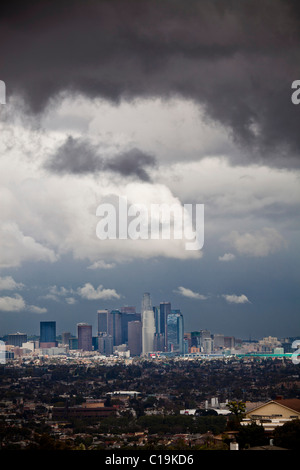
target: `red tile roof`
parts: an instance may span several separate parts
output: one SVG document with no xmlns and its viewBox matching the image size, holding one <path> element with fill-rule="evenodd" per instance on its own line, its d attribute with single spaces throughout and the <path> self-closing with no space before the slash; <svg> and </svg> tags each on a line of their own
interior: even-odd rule
<svg viewBox="0 0 300 470">
<path fill-rule="evenodd" d="M 295 411 L 300 412 L 300 399 L 277 399 L 272 401 L 282 405 Z"/>
</svg>

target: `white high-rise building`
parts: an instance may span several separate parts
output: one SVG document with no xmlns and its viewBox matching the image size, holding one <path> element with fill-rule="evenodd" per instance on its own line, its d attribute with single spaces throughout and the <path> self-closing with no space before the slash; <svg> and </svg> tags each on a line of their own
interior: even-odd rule
<svg viewBox="0 0 300 470">
<path fill-rule="evenodd" d="M 152 310 L 152 305 L 151 300 L 150 293 L 145 293 L 143 294 L 142 305 L 141 311 L 143 314 L 143 311 Z"/>
<path fill-rule="evenodd" d="M 143 295 L 142 308 L 142 354 L 144 355 L 150 352 L 154 351 L 154 336 L 156 331 L 155 327 L 155 323 L 154 312 L 151 306 L 151 301 L 149 292 Z"/>
</svg>

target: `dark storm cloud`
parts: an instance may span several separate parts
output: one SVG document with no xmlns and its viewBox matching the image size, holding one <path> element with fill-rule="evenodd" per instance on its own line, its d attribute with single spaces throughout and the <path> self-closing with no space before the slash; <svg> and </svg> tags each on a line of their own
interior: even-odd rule
<svg viewBox="0 0 300 470">
<path fill-rule="evenodd" d="M 25 2 L 17 5 L 13 2 L 3 8 L 0 26 L 1 60 L 1 78 L 7 83 L 7 93 L 19 93 L 25 96 L 32 111 L 40 113 L 54 95 L 62 91 L 79 92 L 92 97 L 103 97 L 117 102 L 122 99 L 158 96 L 182 96 L 196 100 L 206 109 L 207 117 L 223 124 L 232 134 L 233 139 L 247 149 L 247 156 L 257 162 L 264 160 L 277 166 L 299 166 L 300 133 L 298 128 L 300 108 L 291 103 L 291 83 L 300 77 L 300 23 L 299 6 L 291 0 L 159 0 L 91 0 L 62 2 L 39 1 Z"/>
<path fill-rule="evenodd" d="M 124 176 L 135 176 L 144 181 L 150 181 L 150 177 L 144 167 L 155 167 L 156 161 L 154 157 L 150 155 L 144 153 L 139 150 L 134 148 L 129 151 L 116 156 L 105 163 L 105 168 L 118 173 Z"/>
<path fill-rule="evenodd" d="M 135 148 L 112 157 L 103 158 L 99 153 L 97 147 L 92 144 L 87 140 L 83 139 L 74 138 L 70 136 L 63 145 L 61 145 L 54 155 L 45 163 L 45 168 L 55 173 L 64 174 L 76 174 L 78 175 L 110 171 L 117 173 L 123 176 L 137 177 L 139 179 L 145 181 L 150 181 L 150 177 L 145 168 L 155 166 L 156 162 L 155 158 Z"/>
<path fill-rule="evenodd" d="M 97 156 L 95 147 L 88 142 L 80 139 L 76 139 L 72 137 L 68 137 L 65 143 L 61 145 L 55 154 L 46 162 L 45 167 L 50 170 L 56 173 L 60 173 L 64 174 L 68 173 L 79 174 L 89 173 L 101 170 L 103 165 L 101 158 Z"/>
</svg>

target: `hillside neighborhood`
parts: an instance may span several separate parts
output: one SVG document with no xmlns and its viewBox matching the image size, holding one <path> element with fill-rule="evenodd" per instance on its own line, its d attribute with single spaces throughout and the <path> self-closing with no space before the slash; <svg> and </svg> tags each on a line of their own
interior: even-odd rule
<svg viewBox="0 0 300 470">
<path fill-rule="evenodd" d="M 300 377 L 297 367 L 285 359 L 239 359 L 213 360 L 147 359 L 130 361 L 119 358 L 112 361 L 95 362 L 88 355 L 75 360 L 50 358 L 21 361 L 12 360 L 0 366 L 0 433 L 1 449 L 99 450 L 104 449 L 215 449 L 219 450 L 250 449 L 258 446 L 263 449 L 271 445 L 273 449 L 292 449 L 299 444 L 300 414 L 300 402 L 299 393 Z"/>
</svg>

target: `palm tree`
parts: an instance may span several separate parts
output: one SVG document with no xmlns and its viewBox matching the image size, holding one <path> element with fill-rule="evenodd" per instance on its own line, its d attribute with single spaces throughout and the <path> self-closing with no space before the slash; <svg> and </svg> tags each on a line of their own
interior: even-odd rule
<svg viewBox="0 0 300 470">
<path fill-rule="evenodd" d="M 232 414 L 234 414 L 236 418 L 242 418 L 246 410 L 246 406 L 244 402 L 240 401 L 232 401 L 227 404 L 228 409 L 230 410 Z"/>
<path fill-rule="evenodd" d="M 241 421 L 243 417 L 246 410 L 246 407 L 244 402 L 240 401 L 232 401 L 227 404 L 227 408 L 231 411 L 232 417 L 232 419 L 230 414 L 227 424 L 228 429 L 234 430 L 238 430 Z"/>
</svg>

